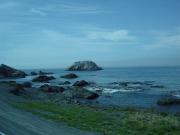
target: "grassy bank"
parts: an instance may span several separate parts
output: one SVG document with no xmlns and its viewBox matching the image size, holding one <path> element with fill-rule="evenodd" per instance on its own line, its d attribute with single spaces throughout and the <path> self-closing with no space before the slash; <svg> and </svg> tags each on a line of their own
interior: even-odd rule
<svg viewBox="0 0 180 135">
<path fill-rule="evenodd" d="M 130 109 L 105 108 L 100 108 L 84 106 L 76 105 L 57 105 L 53 103 L 30 102 L 32 103 L 20 103 L 16 105 L 16 107 L 23 109 L 50 120 L 59 121 L 63 122 L 68 125 L 74 127 L 84 130 L 93 131 L 101 133 L 105 135 L 180 135 L 180 117 L 168 114 L 153 112 L 155 111 L 146 111 Z"/>
</svg>

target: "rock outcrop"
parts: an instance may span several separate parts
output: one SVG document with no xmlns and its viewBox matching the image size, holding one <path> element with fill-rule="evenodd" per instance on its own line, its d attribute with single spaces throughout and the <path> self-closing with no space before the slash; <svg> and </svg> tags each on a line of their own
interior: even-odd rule
<svg viewBox="0 0 180 135">
<path fill-rule="evenodd" d="M 11 93 L 18 96 L 25 93 L 25 91 L 23 85 L 16 83 L 14 84 L 13 85 L 13 89 L 9 92 Z"/>
<path fill-rule="evenodd" d="M 32 83 L 30 82 L 25 82 L 21 85 L 26 88 L 31 88 L 32 87 Z"/>
<path fill-rule="evenodd" d="M 65 82 L 60 82 L 59 85 L 70 85 L 72 83 L 68 81 L 63 81 Z"/>
<path fill-rule="evenodd" d="M 83 80 L 79 81 L 76 81 L 73 85 L 73 86 L 84 87 L 89 85 L 89 83 L 87 81 Z"/>
<path fill-rule="evenodd" d="M 78 78 L 78 76 L 76 75 L 77 74 L 72 73 L 62 76 L 61 77 L 61 78 L 70 79 Z"/>
<path fill-rule="evenodd" d="M 165 98 L 159 99 L 157 102 L 158 105 L 165 106 L 176 105 L 180 105 L 180 98 L 171 97 L 167 97 Z"/>
<path fill-rule="evenodd" d="M 102 68 L 98 66 L 95 62 L 91 61 L 77 61 L 79 62 L 75 62 L 73 65 L 66 69 L 66 70 L 71 71 L 91 71 L 102 70 Z"/>
<path fill-rule="evenodd" d="M 1 64 L 0 67 L 0 78 L 23 78 L 27 76 L 28 75 L 24 72 L 13 68 L 3 64 Z"/>
<path fill-rule="evenodd" d="M 46 85 L 42 85 L 39 89 L 44 92 L 53 93 L 57 93 L 62 92 L 66 89 L 62 88 L 64 87 L 52 86 L 45 84 Z"/>
<path fill-rule="evenodd" d="M 76 99 L 76 100 L 80 99 L 84 99 L 93 100 L 98 98 L 100 96 L 96 93 L 95 93 L 83 88 L 81 88 L 75 87 L 77 88 L 72 88 L 68 90 L 66 90 L 63 92 L 63 96 L 67 99 L 71 99 L 72 100 Z"/>
<path fill-rule="evenodd" d="M 36 77 L 31 81 L 34 82 L 48 82 L 48 81 L 56 79 L 56 78 L 52 76 L 48 76 L 43 75 Z"/>
<path fill-rule="evenodd" d="M 30 72 L 31 76 L 35 76 L 39 74 L 35 72 L 31 72 L 31 74 Z"/>
</svg>

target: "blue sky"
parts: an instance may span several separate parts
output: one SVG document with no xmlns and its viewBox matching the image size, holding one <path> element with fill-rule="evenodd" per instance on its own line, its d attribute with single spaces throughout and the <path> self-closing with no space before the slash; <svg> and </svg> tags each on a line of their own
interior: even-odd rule
<svg viewBox="0 0 180 135">
<path fill-rule="evenodd" d="M 144 66 L 167 66 L 180 65 L 180 0 L 0 0 L 0 63 L 2 63 L 14 66 L 18 68 L 62 68 L 71 65 L 74 61 L 83 60 L 92 60 L 104 67 Z"/>
</svg>

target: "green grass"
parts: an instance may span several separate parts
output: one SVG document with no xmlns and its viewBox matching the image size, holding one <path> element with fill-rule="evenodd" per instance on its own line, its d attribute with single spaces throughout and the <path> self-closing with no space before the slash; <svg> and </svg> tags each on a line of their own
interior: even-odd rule
<svg viewBox="0 0 180 135">
<path fill-rule="evenodd" d="M 50 120 L 63 122 L 68 125 L 74 127 L 78 128 L 82 130 L 93 131 L 101 133 L 104 135 L 180 135 L 180 117 L 168 114 L 155 112 L 156 111 L 145 111 L 133 109 L 129 108 L 130 109 L 104 108 L 100 108 L 87 106 L 75 105 L 63 104 L 65 105 L 57 105 L 53 103 L 32 102 L 30 103 L 20 103 L 15 106 L 22 109 L 23 109 L 32 113 Z"/>
</svg>

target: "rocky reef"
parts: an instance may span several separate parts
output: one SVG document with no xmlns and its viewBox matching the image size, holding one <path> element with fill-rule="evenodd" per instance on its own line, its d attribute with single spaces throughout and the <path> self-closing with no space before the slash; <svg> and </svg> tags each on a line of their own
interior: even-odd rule
<svg viewBox="0 0 180 135">
<path fill-rule="evenodd" d="M 73 65 L 66 69 L 66 70 L 71 71 L 91 71 L 102 70 L 102 68 L 98 66 L 95 62 L 91 61 L 77 61 L 79 62 L 75 62 Z"/>
<path fill-rule="evenodd" d="M 39 89 L 44 92 L 55 93 L 63 92 L 65 89 L 63 87 L 53 86 L 52 86 L 45 84 L 43 85 L 42 85 Z"/>
<path fill-rule="evenodd" d="M 51 76 L 39 75 L 41 76 L 36 77 L 31 81 L 34 82 L 48 82 L 48 81 L 56 79 L 55 77 Z"/>
<path fill-rule="evenodd" d="M 68 81 L 63 81 L 65 82 L 60 82 L 59 85 L 70 85 L 72 83 Z"/>
<path fill-rule="evenodd" d="M 73 86 L 82 87 L 88 86 L 89 84 L 87 81 L 83 80 L 79 81 L 76 81 L 73 85 Z"/>
<path fill-rule="evenodd" d="M 56 86 L 52 85 L 44 84 L 37 88 L 31 87 L 27 87 L 29 86 L 30 82 L 26 82 L 21 84 L 14 81 L 2 81 L 4 82 L 0 82 L 2 84 L 6 84 L 6 86 L 10 87 L 10 93 L 11 93 L 17 96 L 21 96 L 26 98 L 40 101 L 50 101 L 60 103 L 81 103 L 79 102 L 85 103 L 97 99 L 99 96 L 100 95 L 95 92 L 93 92 L 81 87 L 67 86 Z M 27 85 L 28 83 L 28 86 Z"/>
<path fill-rule="evenodd" d="M 180 91 L 176 91 L 169 93 L 169 94 L 164 97 L 163 97 L 157 101 L 157 104 L 163 106 L 178 105 L 180 105 Z"/>
<path fill-rule="evenodd" d="M 72 73 L 62 76 L 61 77 L 61 78 L 70 79 L 78 78 L 78 76 L 76 75 L 77 74 Z"/>
<path fill-rule="evenodd" d="M 3 64 L 1 64 L 0 67 L 0 78 L 23 78 L 27 76 L 28 75 L 24 72 L 11 67 Z"/>
<path fill-rule="evenodd" d="M 171 97 L 165 97 L 167 98 L 163 98 L 157 101 L 157 104 L 163 106 L 175 105 L 179 105 L 180 103 L 180 99 L 179 98 Z"/>
</svg>

